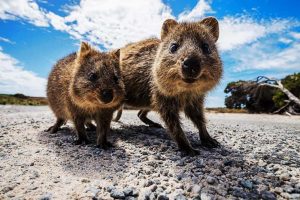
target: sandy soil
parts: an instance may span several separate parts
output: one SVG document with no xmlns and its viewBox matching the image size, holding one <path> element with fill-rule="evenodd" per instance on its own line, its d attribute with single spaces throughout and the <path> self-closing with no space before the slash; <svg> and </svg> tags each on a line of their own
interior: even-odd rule
<svg viewBox="0 0 300 200">
<path fill-rule="evenodd" d="M 300 117 L 293 117 L 274 115 L 224 114 L 207 114 L 209 133 L 221 143 L 221 148 L 210 150 L 201 147 L 197 131 L 189 121 L 182 117 L 184 129 L 193 145 L 201 150 L 201 155 L 195 157 L 183 156 L 177 149 L 175 144 L 169 137 L 164 129 L 149 128 L 139 121 L 136 111 L 125 111 L 121 119 L 122 123 L 112 123 L 112 132 L 109 139 L 116 147 L 106 151 L 95 148 L 95 133 L 89 132 L 94 144 L 77 146 L 73 144 L 75 137 L 72 124 L 68 124 L 57 134 L 51 135 L 43 131 L 54 123 L 54 117 L 48 107 L 0 106 L 0 199 L 118 199 L 175 199 L 179 200 L 190 199 L 300 199 Z M 162 123 L 157 114 L 151 113 L 150 117 L 155 121 Z"/>
</svg>

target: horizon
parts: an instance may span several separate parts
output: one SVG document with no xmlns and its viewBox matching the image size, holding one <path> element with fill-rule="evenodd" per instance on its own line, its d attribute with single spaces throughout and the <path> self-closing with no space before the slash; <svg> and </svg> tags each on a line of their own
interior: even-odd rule
<svg viewBox="0 0 300 200">
<path fill-rule="evenodd" d="M 66 0 L 53 3 L 42 0 L 22 0 L 8 1 L 0 0 L 0 93 L 10 94 L 21 93 L 27 96 L 36 96 L 45 97 L 47 77 L 52 67 L 56 61 L 72 52 L 77 51 L 81 40 L 87 41 L 103 51 L 121 47 L 128 43 L 137 41 L 154 36 L 159 37 L 161 25 L 166 18 L 173 18 L 179 21 L 197 21 L 207 16 L 215 16 L 220 24 L 220 37 L 217 43 L 224 66 L 224 74 L 220 85 L 209 94 L 206 101 L 206 107 L 224 107 L 225 94 L 224 90 L 228 82 L 242 80 L 252 80 L 261 75 L 282 79 L 286 76 L 300 71 L 300 24 L 299 1 L 291 1 L 287 4 L 284 0 L 279 0 L 275 2 L 267 0 L 261 1 L 235 1 L 231 0 L 224 2 L 220 0 L 211 1 L 203 0 L 193 0 L 177 2 L 173 0 L 137 1 L 139 0 L 119 1 L 115 0 L 107 2 L 103 1 L 82 0 L 80 1 Z"/>
</svg>

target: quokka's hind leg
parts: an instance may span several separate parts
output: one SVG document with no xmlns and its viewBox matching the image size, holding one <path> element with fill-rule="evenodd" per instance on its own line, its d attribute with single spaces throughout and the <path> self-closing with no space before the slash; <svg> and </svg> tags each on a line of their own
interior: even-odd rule
<svg viewBox="0 0 300 200">
<path fill-rule="evenodd" d="M 90 121 L 89 121 L 85 123 L 86 129 L 88 131 L 96 131 L 96 126 Z"/>
<path fill-rule="evenodd" d="M 51 134 L 56 133 L 59 129 L 65 122 L 65 120 L 60 118 L 57 118 L 57 120 L 55 124 L 47 129 L 47 133 L 48 132 Z"/>
<path fill-rule="evenodd" d="M 123 107 L 122 105 L 117 111 L 117 114 L 115 118 L 114 117 L 112 121 L 118 122 L 122 115 Z"/>
<path fill-rule="evenodd" d="M 148 118 L 147 117 L 148 112 L 150 112 L 150 110 L 146 109 L 142 109 L 138 112 L 138 116 L 142 122 L 143 122 L 151 127 L 159 128 L 163 128 L 162 125 L 161 125 L 158 123 L 154 122 Z"/>
</svg>

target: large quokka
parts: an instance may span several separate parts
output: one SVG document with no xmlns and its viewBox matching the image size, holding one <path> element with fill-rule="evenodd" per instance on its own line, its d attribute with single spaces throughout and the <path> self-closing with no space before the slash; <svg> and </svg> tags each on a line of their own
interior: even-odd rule
<svg viewBox="0 0 300 200">
<path fill-rule="evenodd" d="M 112 118 L 113 112 L 120 107 L 125 95 L 124 85 L 120 74 L 119 57 L 119 51 L 107 53 L 102 53 L 92 48 L 89 44 L 82 42 L 78 53 L 73 53 L 58 61 L 54 67 L 48 78 L 47 95 L 50 106 L 57 118 L 56 124 L 49 128 L 50 133 L 54 133 L 58 131 L 59 127 L 69 120 L 74 122 L 78 137 L 77 144 L 84 142 L 89 144 L 89 140 L 85 130 L 85 125 L 91 126 L 91 120 L 95 120 L 97 125 L 97 146 L 104 148 L 111 146 L 107 139 L 107 135 L 110 129 L 110 125 Z"/>
<path fill-rule="evenodd" d="M 210 148 L 216 147 L 220 144 L 208 134 L 206 127 L 203 106 L 205 94 L 217 85 L 222 76 L 222 63 L 219 56 L 216 45 L 219 35 L 219 30 L 218 21 L 212 17 L 208 17 L 198 22 L 188 23 L 179 23 L 171 19 L 166 20 L 163 24 L 161 32 L 161 40 L 157 39 L 150 39 L 128 45 L 121 49 L 120 61 L 121 63 L 121 71 L 126 90 L 125 103 L 128 105 L 141 108 L 145 110 L 154 110 L 158 112 L 164 121 L 172 137 L 177 143 L 180 149 L 192 154 L 199 153 L 190 144 L 181 127 L 180 122 L 179 112 L 184 111 L 185 115 L 191 120 L 198 129 L 202 145 Z"/>
</svg>

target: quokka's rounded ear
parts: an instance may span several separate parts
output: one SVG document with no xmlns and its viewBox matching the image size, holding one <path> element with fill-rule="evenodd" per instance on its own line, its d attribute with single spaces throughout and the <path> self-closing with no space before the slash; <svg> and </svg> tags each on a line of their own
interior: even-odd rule
<svg viewBox="0 0 300 200">
<path fill-rule="evenodd" d="M 115 49 L 117 50 L 113 50 L 111 53 L 118 58 L 120 58 L 120 49 Z"/>
<path fill-rule="evenodd" d="M 199 23 L 204 25 L 208 27 L 210 32 L 213 37 L 215 42 L 218 40 L 219 36 L 219 24 L 217 19 L 213 17 L 209 17 L 205 18 L 199 22 Z"/>
<path fill-rule="evenodd" d="M 79 51 L 78 53 L 79 57 L 83 57 L 92 51 L 92 47 L 86 42 L 82 41 L 80 46 Z"/>
<path fill-rule="evenodd" d="M 162 26 L 161 33 L 161 40 L 163 40 L 168 34 L 172 30 L 178 25 L 178 21 L 177 23 L 176 21 L 172 19 L 168 19 L 166 20 L 165 20 Z"/>
</svg>

